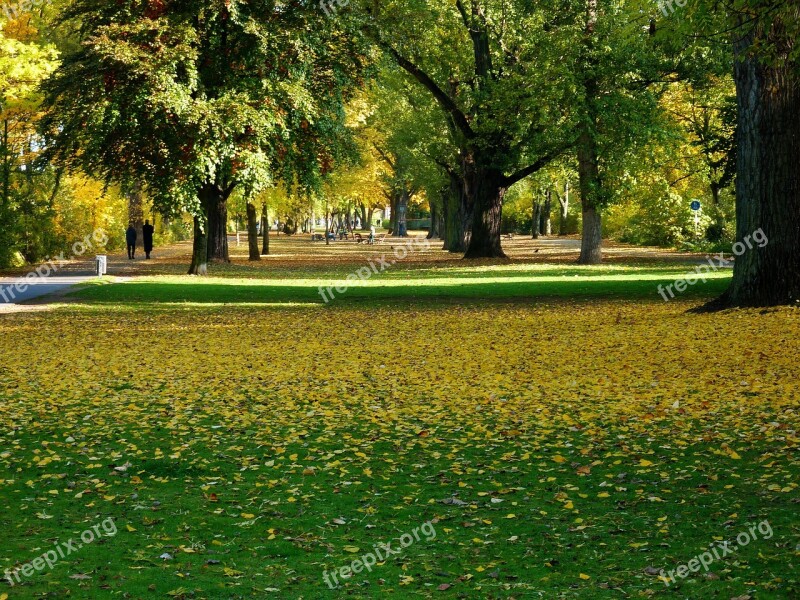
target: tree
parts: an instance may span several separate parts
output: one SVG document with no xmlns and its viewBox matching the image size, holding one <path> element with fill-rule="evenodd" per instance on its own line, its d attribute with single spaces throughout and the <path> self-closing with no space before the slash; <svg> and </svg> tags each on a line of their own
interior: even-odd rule
<svg viewBox="0 0 800 600">
<path fill-rule="evenodd" d="M 800 163 L 800 51 L 798 18 L 800 11 L 796 2 L 780 3 L 769 1 L 741 0 L 735 2 L 731 17 L 737 27 L 733 35 L 736 61 L 734 71 L 738 102 L 738 137 L 736 192 L 737 239 L 744 251 L 736 260 L 731 285 L 722 298 L 723 305 L 754 306 L 800 303 Z M 760 230 L 769 242 L 763 248 L 748 241 Z"/>
<path fill-rule="evenodd" d="M 656 36 L 656 24 L 651 15 L 655 8 L 651 2 L 612 3 L 602 0 L 583 0 L 584 14 L 582 31 L 574 43 L 578 51 L 574 70 L 578 95 L 577 111 L 579 116 L 577 149 L 578 181 L 582 212 L 582 240 L 579 260 L 580 264 L 596 264 L 602 261 L 602 212 L 612 200 L 615 192 L 610 183 L 615 166 L 631 158 L 631 152 L 648 143 L 658 122 L 658 98 L 672 79 L 681 54 L 680 50 L 666 47 Z M 668 60 L 667 51 L 675 55 Z"/>
<path fill-rule="evenodd" d="M 727 291 L 707 308 L 724 308 L 730 306 L 760 306 L 797 303 L 800 299 L 800 171 L 797 167 L 800 162 L 800 110 L 800 45 L 796 42 L 800 36 L 800 7 L 796 1 L 758 0 L 732 0 L 723 4 L 706 0 L 686 7 L 681 13 L 676 33 L 681 42 L 688 37 L 695 40 L 728 38 L 732 45 L 727 48 L 734 58 L 732 68 L 737 100 L 736 143 L 736 242 L 733 249 L 738 250 L 731 284 Z M 754 243 L 754 238 L 768 242 Z"/>
<path fill-rule="evenodd" d="M 236 188 L 252 198 L 277 178 L 304 187 L 317 186 L 337 155 L 351 151 L 342 117 L 342 106 L 365 61 L 357 39 L 343 34 L 333 20 L 320 20 L 315 6 L 294 0 L 289 5 L 271 0 L 248 2 L 191 1 L 183 3 L 77 0 L 66 11 L 65 18 L 79 20 L 83 44 L 68 57 L 46 85 L 48 116 L 44 123 L 48 144 L 47 157 L 57 164 L 85 170 L 112 181 L 144 183 L 159 210 L 169 214 L 186 210 L 195 216 L 195 240 L 190 273 L 205 274 L 208 259 L 227 260 L 227 201 Z"/>
<path fill-rule="evenodd" d="M 47 245 L 31 244 L 27 233 L 31 230 L 23 222 L 27 215 L 36 219 L 49 213 L 60 176 L 32 169 L 37 145 L 35 123 L 39 116 L 40 94 L 37 87 L 57 66 L 57 53 L 52 46 L 40 44 L 32 39 L 29 31 L 16 27 L 20 40 L 6 33 L 7 24 L 0 18 L 0 265 L 9 264 L 16 250 L 21 249 L 27 260 L 34 261 L 42 257 Z"/>
<path fill-rule="evenodd" d="M 509 187 L 542 168 L 569 146 L 570 127 L 564 127 L 566 118 L 559 107 L 568 105 L 569 91 L 565 85 L 559 54 L 565 51 L 565 35 L 548 33 L 541 25 L 563 7 L 545 3 L 535 6 L 521 0 L 501 3 L 477 0 L 424 2 L 420 1 L 382 4 L 370 4 L 369 28 L 378 43 L 410 77 L 426 90 L 441 110 L 459 153 L 459 163 L 454 171 L 460 179 L 466 212 L 472 215 L 471 232 L 465 254 L 466 258 L 503 257 L 500 235 L 503 199 Z"/>
<path fill-rule="evenodd" d="M 687 82 L 676 86 L 674 93 L 665 95 L 666 104 L 671 112 L 686 131 L 702 162 L 711 196 L 711 209 L 715 222 L 707 234 L 710 240 L 717 242 L 723 239 L 725 228 L 726 216 L 721 197 L 723 190 L 731 189 L 736 170 L 736 131 L 737 105 L 732 77 L 719 78 L 712 75 L 706 81 L 693 83 Z"/>
</svg>

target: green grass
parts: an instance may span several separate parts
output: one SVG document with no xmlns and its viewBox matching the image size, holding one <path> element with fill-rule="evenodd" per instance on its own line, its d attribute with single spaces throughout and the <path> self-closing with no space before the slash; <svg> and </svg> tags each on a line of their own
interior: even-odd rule
<svg viewBox="0 0 800 600">
<path fill-rule="evenodd" d="M 596 298 L 663 300 L 658 291 L 659 286 L 665 287 L 686 276 L 688 270 L 673 267 L 565 267 L 515 265 L 508 267 L 397 269 L 379 274 L 373 274 L 365 281 L 348 281 L 340 268 L 311 279 L 306 277 L 263 279 L 201 278 L 165 276 L 138 278 L 128 283 L 89 285 L 71 295 L 74 299 L 92 303 L 229 303 L 265 304 L 280 303 L 325 303 L 319 289 L 324 289 L 329 303 L 395 300 L 515 300 L 557 298 L 589 299 Z M 714 297 L 728 287 L 730 272 L 711 273 L 705 283 L 700 281 L 675 296 L 681 298 Z"/>
<path fill-rule="evenodd" d="M 646 598 L 722 600 L 747 594 L 758 600 L 800 597 L 798 564 L 796 413 L 798 333 L 797 312 L 729 311 L 714 315 L 685 312 L 726 289 L 730 272 L 718 273 L 666 304 L 656 291 L 689 272 L 673 265 L 582 267 L 508 264 L 488 266 L 398 267 L 354 285 L 324 306 L 317 287 L 341 284 L 353 266 L 289 270 L 268 279 L 156 276 L 119 283 L 94 281 L 70 295 L 76 302 L 53 312 L 0 317 L 0 409 L 5 425 L 0 435 L 0 524 L 6 533 L 0 570 L 19 565 L 111 516 L 118 531 L 6 590 L 10 598 L 378 598 Z M 713 579 L 697 573 L 666 588 L 651 569 L 671 569 L 766 519 L 773 532 L 712 565 Z M 332 591 L 322 575 L 429 521 L 435 524 L 436 538 L 421 541 Z"/>
</svg>

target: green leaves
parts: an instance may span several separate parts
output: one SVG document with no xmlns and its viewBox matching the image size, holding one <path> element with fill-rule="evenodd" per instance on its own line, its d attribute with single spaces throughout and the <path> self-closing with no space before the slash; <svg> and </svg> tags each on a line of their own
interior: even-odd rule
<svg viewBox="0 0 800 600">
<path fill-rule="evenodd" d="M 50 159 L 116 181 L 135 179 L 145 181 L 158 208 L 165 212 L 189 211 L 199 215 L 197 190 L 208 181 L 224 189 L 242 188 L 253 195 L 279 178 L 311 185 L 322 176 L 321 159 L 346 145 L 342 105 L 362 62 L 357 45 L 334 42 L 336 31 L 310 29 L 311 9 L 287 12 L 272 2 L 236 3 L 231 8 L 212 2 L 194 2 L 180 6 L 162 3 L 109 5 L 88 0 L 76 2 L 68 12 L 70 18 L 81 19 L 86 37 L 81 49 L 69 56 L 62 67 L 46 86 L 49 113 L 43 129 L 48 134 Z"/>
</svg>

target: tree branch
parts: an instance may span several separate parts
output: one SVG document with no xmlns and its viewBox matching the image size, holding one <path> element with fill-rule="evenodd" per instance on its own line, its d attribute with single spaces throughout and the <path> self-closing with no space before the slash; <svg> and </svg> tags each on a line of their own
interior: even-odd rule
<svg viewBox="0 0 800 600">
<path fill-rule="evenodd" d="M 390 54 L 392 55 L 400 67 L 409 73 L 431 93 L 444 111 L 449 115 L 458 129 L 466 138 L 471 139 L 475 137 L 475 133 L 471 128 L 465 114 L 458 107 L 452 98 L 445 93 L 433 80 L 427 73 L 400 54 L 397 50 L 387 43 L 380 41 L 380 45 Z"/>
<path fill-rule="evenodd" d="M 570 147 L 574 144 L 570 142 L 556 149 L 545 155 L 533 163 L 524 168 L 519 170 L 513 174 L 504 178 L 504 182 L 505 187 L 509 187 L 528 176 L 537 172 L 546 166 Z"/>
<path fill-rule="evenodd" d="M 395 164 L 389 157 L 377 144 L 373 142 L 372 144 L 373 146 L 387 164 L 396 172 L 397 170 Z"/>
</svg>

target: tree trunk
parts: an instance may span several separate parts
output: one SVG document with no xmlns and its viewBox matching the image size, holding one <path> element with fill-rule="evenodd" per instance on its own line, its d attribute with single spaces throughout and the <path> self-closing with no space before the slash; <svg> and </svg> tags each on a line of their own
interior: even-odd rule
<svg viewBox="0 0 800 600">
<path fill-rule="evenodd" d="M 593 207 L 584 207 L 582 213 L 582 239 L 579 263 L 588 265 L 599 264 L 602 262 L 602 237 L 601 216 L 599 210 Z"/>
<path fill-rule="evenodd" d="M 204 216 L 194 216 L 194 232 L 192 262 L 189 269 L 188 274 L 202 276 L 207 275 L 207 249 L 208 239 Z"/>
<path fill-rule="evenodd" d="M 392 196 L 390 200 L 390 216 L 388 228 L 390 235 L 394 235 L 397 225 L 397 210 L 398 198 L 396 193 L 392 190 Z"/>
<path fill-rule="evenodd" d="M 392 229 L 392 235 L 395 237 L 407 237 L 407 209 L 410 197 L 407 190 L 403 189 L 397 197 L 396 202 L 396 215 L 394 218 L 394 225 Z"/>
<path fill-rule="evenodd" d="M 552 233 L 551 217 L 552 197 L 552 190 L 547 189 L 545 196 L 545 200 L 540 218 L 540 234 L 544 236 L 550 236 Z"/>
<path fill-rule="evenodd" d="M 464 258 L 470 259 L 483 258 L 506 258 L 501 246 L 501 228 L 503 199 L 506 191 L 503 174 L 495 169 L 483 168 L 478 168 L 469 173 L 467 181 L 468 185 L 467 192 L 473 207 L 473 220 L 471 236 Z"/>
<path fill-rule="evenodd" d="M 262 216 L 261 220 L 262 224 L 262 244 L 261 255 L 269 255 L 269 235 L 270 227 L 267 206 L 265 202 L 262 207 Z"/>
<path fill-rule="evenodd" d="M 579 264 L 599 264 L 602 260 L 601 207 L 601 189 L 602 183 L 600 179 L 596 135 L 597 119 L 595 103 L 599 95 L 599 84 L 596 78 L 595 71 L 597 60 L 594 50 L 595 42 L 595 30 L 597 23 L 597 0 L 586 0 L 586 23 L 584 35 L 585 55 L 584 59 L 587 66 L 583 81 L 586 105 L 581 132 L 578 141 L 578 160 L 579 182 L 583 217 L 582 228 L 583 228 L 581 250 Z"/>
<path fill-rule="evenodd" d="M 214 184 L 207 184 L 206 204 L 205 208 L 208 221 L 208 262 L 230 262 L 228 245 L 227 222 L 227 196 L 220 187 Z"/>
<path fill-rule="evenodd" d="M 330 245 L 329 232 L 330 234 L 332 219 L 332 214 L 329 221 L 329 207 L 326 201 L 325 224 L 325 231 L 324 236 L 326 245 Z"/>
<path fill-rule="evenodd" d="M 258 243 L 256 208 L 254 204 L 248 202 L 246 207 L 247 213 L 248 247 L 249 245 L 249 260 L 254 261 L 260 260 L 260 255 Z"/>
<path fill-rule="evenodd" d="M 582 211 L 582 236 L 581 251 L 579 259 L 579 264 L 599 264 L 602 260 L 602 244 L 601 219 L 599 193 L 601 184 L 599 175 L 596 146 L 593 135 L 586 130 L 579 138 L 578 163 Z"/>
<path fill-rule="evenodd" d="M 772 23 L 770 31 L 765 31 L 762 25 L 745 25 L 751 30 L 734 44 L 736 57 L 734 74 L 738 105 L 738 144 L 736 190 L 737 244 L 733 247 L 736 257 L 732 284 L 720 300 L 722 305 L 757 306 L 800 303 L 800 167 L 800 77 L 797 63 L 787 59 L 775 64 L 765 65 L 754 52 L 753 45 L 778 48 L 788 56 L 795 43 L 786 33 L 779 19 Z"/>
<path fill-rule="evenodd" d="M 453 253 L 465 253 L 470 237 L 473 217 L 469 200 L 465 192 L 465 184 L 462 178 L 456 173 L 450 173 L 450 184 L 443 198 L 445 209 L 444 245 L 443 249 Z"/>
<path fill-rule="evenodd" d="M 537 200 L 535 194 L 533 204 L 532 220 L 531 229 L 532 239 L 538 239 L 540 236 L 540 225 L 542 208 L 541 202 Z"/>
<path fill-rule="evenodd" d="M 563 198 L 559 196 L 558 198 L 560 206 L 559 231 L 559 236 L 563 236 L 567 235 L 567 225 L 569 201 L 569 181 L 565 185 L 565 193 Z"/>
<path fill-rule="evenodd" d="M 369 230 L 370 225 L 367 218 L 367 209 L 364 203 L 361 203 L 359 207 L 361 214 L 361 228 L 363 232 Z M 369 221 L 371 221 L 372 215 L 372 208 L 369 214 L 370 218 Z"/>
<path fill-rule="evenodd" d="M 435 239 L 441 237 L 441 211 L 439 210 L 438 203 L 430 201 L 431 214 L 430 217 L 430 227 L 426 239 Z"/>
</svg>

